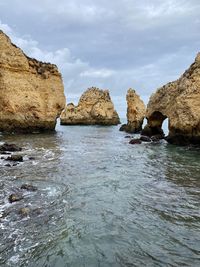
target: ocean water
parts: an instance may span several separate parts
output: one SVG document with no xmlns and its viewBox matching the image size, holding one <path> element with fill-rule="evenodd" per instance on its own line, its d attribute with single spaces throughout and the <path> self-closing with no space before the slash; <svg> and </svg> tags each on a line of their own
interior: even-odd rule
<svg viewBox="0 0 200 267">
<path fill-rule="evenodd" d="M 6 167 L 3 158 L 0 162 L 0 266 L 61 267 L 84 267 L 153 266 L 187 266 L 196 267 L 200 266 L 200 150 L 188 147 L 176 147 L 163 142 L 152 144 L 130 145 L 125 133 L 119 132 L 119 126 L 108 127 L 92 126 L 59 126 L 56 133 L 49 134 L 15 135 L 0 135 L 0 142 L 13 142 L 23 147 L 23 152 L 18 152 L 24 156 L 24 162 L 12 167 Z M 20 201 L 12 204 L 8 203 L 8 196 L 14 192 L 23 192 L 24 198 Z M 24 182 L 38 187 L 34 193 L 19 189 Z M 18 211 L 24 207 L 28 207 L 30 211 L 29 216 L 22 216 Z"/>
</svg>

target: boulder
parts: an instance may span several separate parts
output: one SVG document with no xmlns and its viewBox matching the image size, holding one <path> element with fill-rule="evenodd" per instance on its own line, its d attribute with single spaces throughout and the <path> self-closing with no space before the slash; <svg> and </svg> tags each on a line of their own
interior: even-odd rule
<svg viewBox="0 0 200 267">
<path fill-rule="evenodd" d="M 62 110 L 64 109 L 65 103 L 64 89 L 61 75 L 58 70 L 56 65 L 53 65 L 49 63 L 44 63 L 32 58 L 27 57 L 20 48 L 11 43 L 11 40 L 0 29 L 0 92 L 1 90 L 0 99 L 0 131 L 9 132 L 35 132 L 47 130 L 55 130 L 56 120 L 60 115 Z"/>
<path fill-rule="evenodd" d="M 5 159 L 8 161 L 10 161 L 23 162 L 23 156 L 19 155 L 12 155 L 8 157 Z"/>
<path fill-rule="evenodd" d="M 21 190 L 22 189 L 29 191 L 37 191 L 37 187 L 29 184 L 22 184 L 21 186 Z"/>
<path fill-rule="evenodd" d="M 14 193 L 10 195 L 8 199 L 10 203 L 16 202 L 22 200 L 23 198 L 24 197 L 20 194 L 14 194 Z"/>
<path fill-rule="evenodd" d="M 61 125 L 116 125 L 120 123 L 119 117 L 117 113 L 114 108 L 114 106 L 110 97 L 108 90 L 101 90 L 97 88 L 93 87 L 85 91 L 81 97 L 77 106 L 72 103 L 68 104 L 65 109 L 62 113 L 60 118 L 61 120 Z"/>
<path fill-rule="evenodd" d="M 170 143 L 180 145 L 184 145 L 191 144 L 200 145 L 200 52 L 196 58 L 194 63 L 185 72 L 178 80 L 169 83 L 165 85 L 156 91 L 151 97 L 147 107 L 146 117 L 148 122 L 147 126 L 143 130 L 142 134 L 150 136 L 155 135 L 163 135 L 162 126 L 163 121 L 168 118 L 169 122 L 169 134 L 166 140 Z"/>
<path fill-rule="evenodd" d="M 127 124 L 123 124 L 120 129 L 120 131 L 125 131 L 129 133 L 136 133 L 141 131 L 142 130 L 142 126 L 145 115 L 146 108 L 144 102 L 140 99 L 139 95 L 137 95 L 135 90 L 130 88 L 127 93 L 126 97 L 127 105 Z"/>
<path fill-rule="evenodd" d="M 139 139 L 133 139 L 128 143 L 131 144 L 141 144 L 143 142 Z"/>
<path fill-rule="evenodd" d="M 0 153 L 3 154 L 9 154 L 5 151 L 13 152 L 20 151 L 22 150 L 22 148 L 14 144 L 12 144 L 4 143 L 4 144 L 0 146 Z"/>
</svg>

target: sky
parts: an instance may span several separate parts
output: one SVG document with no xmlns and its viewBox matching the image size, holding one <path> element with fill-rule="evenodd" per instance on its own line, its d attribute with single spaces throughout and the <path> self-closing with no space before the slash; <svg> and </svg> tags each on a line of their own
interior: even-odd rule
<svg viewBox="0 0 200 267">
<path fill-rule="evenodd" d="M 0 28 L 9 35 L 12 41 L 25 51 L 27 55 L 36 59 L 57 64 L 62 74 L 64 83 L 67 102 L 77 101 L 78 97 L 89 87 L 94 86 L 104 89 L 108 89 L 119 113 L 125 112 L 126 106 L 125 96 L 128 88 L 134 88 L 146 103 L 150 95 L 158 88 L 168 82 L 177 79 L 189 65 L 193 62 L 196 55 L 200 50 L 200 0 L 194 0 L 94 0 L 0 0 Z"/>
</svg>

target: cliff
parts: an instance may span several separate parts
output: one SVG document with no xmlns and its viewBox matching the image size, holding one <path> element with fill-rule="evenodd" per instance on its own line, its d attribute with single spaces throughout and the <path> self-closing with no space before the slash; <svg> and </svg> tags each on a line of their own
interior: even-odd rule
<svg viewBox="0 0 200 267">
<path fill-rule="evenodd" d="M 127 124 L 122 125 L 120 129 L 120 131 L 125 131 L 129 133 L 136 133 L 141 131 L 142 130 L 142 126 L 145 115 L 146 108 L 144 102 L 140 99 L 139 95 L 137 95 L 135 90 L 130 88 L 127 93 L 126 97 L 127 105 Z"/>
<path fill-rule="evenodd" d="M 64 109 L 65 103 L 64 89 L 61 75 L 56 66 L 49 63 L 44 63 L 28 57 L 23 52 L 23 51 L 13 44 L 12 44 L 10 39 L 0 30 L 0 131 L 13 132 L 31 132 L 49 130 L 53 130 L 56 124 L 56 120 L 60 115 L 61 111 Z"/>
<path fill-rule="evenodd" d="M 117 113 L 114 108 L 114 106 L 111 100 L 108 90 L 101 90 L 97 88 L 93 87 L 85 91 L 81 97 L 77 106 L 71 103 L 67 105 L 65 109 L 61 115 L 61 124 L 64 125 L 116 125 L 120 123 L 119 117 Z"/>
<path fill-rule="evenodd" d="M 194 63 L 185 72 L 177 81 L 171 82 L 157 90 L 157 92 L 151 96 L 149 103 L 148 102 L 146 117 L 147 115 L 148 124 L 143 131 L 143 134 L 150 135 L 161 133 L 161 129 L 163 121 L 167 118 L 169 119 L 169 134 L 167 138 L 166 138 L 169 143 L 181 145 L 188 144 L 200 144 L 200 52 L 196 58 Z"/>
</svg>

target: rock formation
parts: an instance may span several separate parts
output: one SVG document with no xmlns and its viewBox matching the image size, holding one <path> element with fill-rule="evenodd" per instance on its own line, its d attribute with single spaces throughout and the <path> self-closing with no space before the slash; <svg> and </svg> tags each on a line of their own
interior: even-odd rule
<svg viewBox="0 0 200 267">
<path fill-rule="evenodd" d="M 11 43 L 10 39 L 0 30 L 0 131 L 13 132 L 31 132 L 47 130 L 52 130 L 55 128 L 56 120 L 59 116 L 65 105 L 64 86 L 63 88 L 62 78 L 56 66 L 49 63 L 44 63 L 28 57 L 23 53 L 23 51 Z"/>
<path fill-rule="evenodd" d="M 129 133 L 136 133 L 141 131 L 142 130 L 142 126 L 145 115 L 146 108 L 144 103 L 136 93 L 135 90 L 131 89 L 129 89 L 126 96 L 127 106 L 127 124 L 125 124 L 121 126 L 120 131 L 125 131 Z"/>
<path fill-rule="evenodd" d="M 169 143 L 181 145 L 188 144 L 200 144 L 200 52 L 196 58 L 194 63 L 190 67 L 177 81 L 171 82 L 157 90 L 157 92 L 151 96 L 150 100 L 147 107 L 147 112 L 146 114 L 148 122 L 147 126 L 143 129 L 143 134 L 150 136 L 162 133 L 162 129 L 161 129 L 163 121 L 168 117 L 169 123 L 169 134 L 167 138 L 166 138 Z"/>
<path fill-rule="evenodd" d="M 81 97 L 77 106 L 71 103 L 67 105 L 65 109 L 61 115 L 61 125 L 116 125 L 120 123 L 119 117 L 117 113 L 114 109 L 114 106 L 111 100 L 108 90 L 101 90 L 97 88 L 93 87 L 87 90 Z"/>
</svg>

